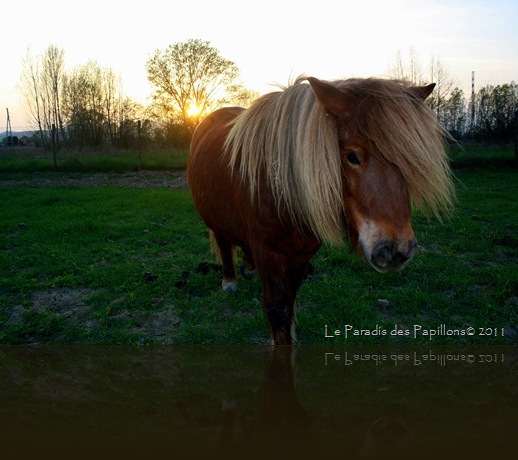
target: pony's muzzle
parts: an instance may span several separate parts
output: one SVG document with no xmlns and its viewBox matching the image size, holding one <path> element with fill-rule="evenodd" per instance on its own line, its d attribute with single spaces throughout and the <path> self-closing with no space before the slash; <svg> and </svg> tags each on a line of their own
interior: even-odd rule
<svg viewBox="0 0 518 460">
<path fill-rule="evenodd" d="M 407 241 L 382 240 L 376 244 L 370 256 L 370 260 L 369 261 L 374 268 L 381 273 L 385 273 L 400 270 L 413 256 L 418 243 L 414 237 L 411 240 Z"/>
</svg>

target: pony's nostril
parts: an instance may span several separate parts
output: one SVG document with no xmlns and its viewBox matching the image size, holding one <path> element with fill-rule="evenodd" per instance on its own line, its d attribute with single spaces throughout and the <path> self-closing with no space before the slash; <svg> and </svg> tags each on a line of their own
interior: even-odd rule
<svg viewBox="0 0 518 460">
<path fill-rule="evenodd" d="M 387 248 L 383 248 L 378 254 L 376 258 L 377 261 L 379 265 L 383 265 L 384 266 L 390 263 L 392 259 L 391 251 Z"/>
<path fill-rule="evenodd" d="M 400 268 L 409 260 L 413 257 L 417 243 L 414 238 L 413 240 L 409 241 L 408 246 L 403 248 L 399 245 L 397 245 L 392 241 L 384 240 L 377 244 L 371 256 L 371 262 L 374 267 L 381 271 L 387 271 L 396 270 Z"/>
<path fill-rule="evenodd" d="M 388 241 L 385 241 L 378 243 L 373 252 L 371 258 L 372 263 L 376 266 L 380 268 L 384 268 L 388 267 L 391 263 L 393 259 L 393 250 L 394 246 L 393 242 Z"/>
<path fill-rule="evenodd" d="M 409 258 L 409 254 L 404 254 L 400 252 L 397 252 L 394 257 L 393 260 L 393 265 L 397 267 L 403 265 Z"/>
</svg>

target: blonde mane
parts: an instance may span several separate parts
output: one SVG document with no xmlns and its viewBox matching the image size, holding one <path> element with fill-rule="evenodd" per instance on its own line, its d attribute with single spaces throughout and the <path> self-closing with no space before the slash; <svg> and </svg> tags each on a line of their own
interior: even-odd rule
<svg viewBox="0 0 518 460">
<path fill-rule="evenodd" d="M 323 242 L 340 245 L 344 231 L 342 183 L 338 133 L 335 120 L 327 115 L 308 84 L 302 84 L 304 78 L 299 78 L 293 85 L 279 92 L 264 95 L 237 117 L 226 140 L 225 148 L 230 154 L 230 166 L 249 187 L 252 200 L 258 199 L 260 178 L 264 175 L 277 203 L 279 213 L 287 213 L 293 223 L 300 228 L 306 227 Z M 452 190 L 450 170 L 444 143 L 444 132 L 433 113 L 409 91 L 407 85 L 398 81 L 375 79 L 352 79 L 333 83 L 338 87 L 354 94 L 357 103 L 350 113 L 349 134 L 361 136 L 367 141 L 370 152 L 395 165 L 401 172 L 407 184 L 412 203 L 417 209 L 430 210 L 439 217 L 441 209 L 450 209 L 452 201 Z"/>
</svg>

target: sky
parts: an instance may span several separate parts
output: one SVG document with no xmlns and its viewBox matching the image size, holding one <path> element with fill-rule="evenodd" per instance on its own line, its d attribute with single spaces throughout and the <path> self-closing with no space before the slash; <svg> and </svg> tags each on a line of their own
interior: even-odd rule
<svg viewBox="0 0 518 460">
<path fill-rule="evenodd" d="M 138 2 L 107 0 L 91 0 L 79 3 L 68 0 L 19 0 L 4 5 L 0 14 L 0 32 L 3 41 L 0 69 L 0 135 L 6 127 L 6 108 L 9 108 L 13 132 L 25 129 L 30 125 L 17 88 L 24 57 L 29 46 L 33 55 L 41 53 L 51 44 L 63 49 L 68 70 L 92 60 L 112 69 L 121 76 L 125 94 L 145 104 L 152 91 L 147 81 L 145 63 L 154 51 L 191 38 L 209 41 L 223 56 L 237 64 L 245 87 L 263 93 L 273 90 L 273 84 L 285 84 L 302 73 L 328 80 L 355 77 L 386 76 L 399 48 L 403 56 L 413 47 L 425 67 L 432 56 L 439 58 L 468 96 L 471 90 L 471 73 L 475 70 L 476 88 L 518 80 L 518 0 L 308 0 L 267 0 L 255 1 L 233 0 L 147 0 Z"/>
</svg>

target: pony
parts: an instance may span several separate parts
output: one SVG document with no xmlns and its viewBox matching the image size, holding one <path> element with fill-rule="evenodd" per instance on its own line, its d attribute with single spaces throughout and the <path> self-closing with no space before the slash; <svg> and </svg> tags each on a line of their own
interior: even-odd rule
<svg viewBox="0 0 518 460">
<path fill-rule="evenodd" d="M 292 85 L 260 97 L 247 109 L 236 107 L 222 108 L 207 116 L 198 126 L 193 135 L 187 167 L 187 178 L 196 209 L 209 229 L 213 243 L 222 263 L 222 290 L 232 293 L 238 289 L 234 260 L 235 248 L 241 248 L 243 258 L 242 275 L 249 279 L 257 270 L 261 281 L 264 309 L 275 345 L 290 345 L 295 339 L 295 300 L 310 260 L 322 244 L 342 246 L 345 236 L 375 270 L 384 273 L 401 269 L 414 255 L 417 244 L 411 224 L 411 214 L 413 207 L 439 216 L 452 208 L 453 199 L 452 175 L 445 147 L 445 132 L 424 102 L 436 85 L 416 86 L 400 81 L 374 78 L 325 81 L 312 77 L 300 77 Z"/>
</svg>

